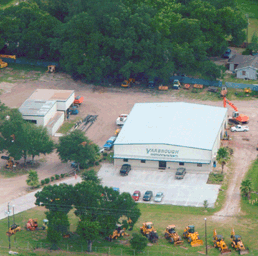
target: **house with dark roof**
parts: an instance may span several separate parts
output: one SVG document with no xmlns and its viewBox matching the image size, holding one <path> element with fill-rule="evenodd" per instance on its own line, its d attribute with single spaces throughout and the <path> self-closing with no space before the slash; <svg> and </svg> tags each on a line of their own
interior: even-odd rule
<svg viewBox="0 0 258 256">
<path fill-rule="evenodd" d="M 235 55 L 230 58 L 228 62 L 229 64 L 229 70 L 236 73 L 236 77 L 242 79 L 248 79 L 257 80 L 258 74 L 258 56 L 244 55 Z"/>
</svg>

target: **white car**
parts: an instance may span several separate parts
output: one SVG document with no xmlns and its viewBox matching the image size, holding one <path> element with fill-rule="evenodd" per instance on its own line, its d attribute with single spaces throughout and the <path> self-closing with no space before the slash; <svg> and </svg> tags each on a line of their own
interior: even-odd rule
<svg viewBox="0 0 258 256">
<path fill-rule="evenodd" d="M 126 120 L 127 120 L 128 114 L 122 114 L 117 118 L 116 123 L 116 125 L 121 126 L 123 126 Z"/>
<path fill-rule="evenodd" d="M 247 126 L 237 125 L 233 127 L 231 127 L 231 131 L 234 132 L 245 132 L 249 131 L 249 127 Z"/>
<path fill-rule="evenodd" d="M 161 192 L 158 192 L 155 197 L 154 200 L 156 202 L 161 202 L 164 196 L 165 195 Z"/>
</svg>

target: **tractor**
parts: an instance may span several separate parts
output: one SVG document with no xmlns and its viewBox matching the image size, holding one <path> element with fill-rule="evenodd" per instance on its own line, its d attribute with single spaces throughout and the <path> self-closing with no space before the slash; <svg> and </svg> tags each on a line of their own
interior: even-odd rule
<svg viewBox="0 0 258 256">
<path fill-rule="evenodd" d="M 156 243 L 158 240 L 158 235 L 156 231 L 153 227 L 153 223 L 151 222 L 145 222 L 140 229 L 142 234 L 146 236 L 148 240 L 152 243 Z"/>
<path fill-rule="evenodd" d="M 8 231 L 6 233 L 7 236 L 11 236 L 16 233 L 16 232 L 21 231 L 21 227 L 20 226 L 16 224 L 12 224 Z"/>
<path fill-rule="evenodd" d="M 231 244 L 232 248 L 233 248 L 240 252 L 239 253 L 240 255 L 249 254 L 249 249 L 245 247 L 242 241 L 242 239 L 240 235 L 235 235 L 235 232 L 233 228 L 231 230 Z"/>
<path fill-rule="evenodd" d="M 122 225 L 120 224 L 116 224 L 116 228 L 111 235 L 109 235 L 106 239 L 111 242 L 113 240 L 115 240 L 120 237 L 127 236 L 129 235 L 125 232 L 125 229 L 127 228 L 122 228 Z"/>
<path fill-rule="evenodd" d="M 203 241 L 200 239 L 199 234 L 199 233 L 195 231 L 195 229 L 194 225 L 188 225 L 185 229 L 183 233 L 183 237 L 188 239 L 188 243 L 190 243 L 192 247 L 195 247 L 203 245 Z"/>
<path fill-rule="evenodd" d="M 29 231 L 33 231 L 38 229 L 38 223 L 37 219 L 29 219 L 26 225 L 26 229 Z"/>
<path fill-rule="evenodd" d="M 216 229 L 214 229 L 213 234 L 213 238 L 214 248 L 219 248 L 220 253 L 222 254 L 231 253 L 231 252 L 230 248 L 229 250 L 226 244 L 222 235 L 217 235 Z"/>
<path fill-rule="evenodd" d="M 170 243 L 175 245 L 179 245 L 183 244 L 182 238 L 180 237 L 176 231 L 176 229 L 175 225 L 168 225 L 166 229 L 164 234 L 165 238 L 169 240 Z"/>
</svg>

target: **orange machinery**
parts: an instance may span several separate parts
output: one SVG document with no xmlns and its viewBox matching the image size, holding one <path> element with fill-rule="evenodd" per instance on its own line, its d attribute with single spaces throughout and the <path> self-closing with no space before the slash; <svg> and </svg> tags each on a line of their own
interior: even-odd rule
<svg viewBox="0 0 258 256">
<path fill-rule="evenodd" d="M 241 114 L 239 114 L 238 109 L 234 104 L 224 97 L 223 100 L 223 104 L 225 108 L 227 104 L 231 106 L 235 111 L 233 111 L 232 118 L 238 122 L 241 123 L 247 123 L 249 121 L 249 117 L 245 115 Z"/>
</svg>

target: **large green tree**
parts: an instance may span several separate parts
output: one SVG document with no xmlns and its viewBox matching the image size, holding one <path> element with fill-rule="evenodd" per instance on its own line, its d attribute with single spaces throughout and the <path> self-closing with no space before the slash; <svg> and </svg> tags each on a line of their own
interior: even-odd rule
<svg viewBox="0 0 258 256">
<path fill-rule="evenodd" d="M 240 186 L 241 193 L 243 197 L 247 197 L 249 199 L 251 198 L 252 184 L 251 180 L 247 179 L 245 181 L 244 179 L 241 183 L 241 188 Z"/>
<path fill-rule="evenodd" d="M 222 147 L 218 150 L 217 154 L 216 159 L 222 167 L 222 172 L 221 172 L 223 175 L 223 171 L 224 167 L 229 160 L 230 158 L 229 152 L 227 148 L 223 147 Z"/>
</svg>

